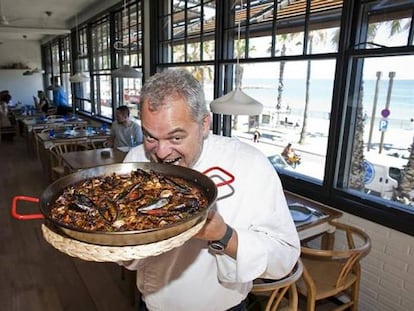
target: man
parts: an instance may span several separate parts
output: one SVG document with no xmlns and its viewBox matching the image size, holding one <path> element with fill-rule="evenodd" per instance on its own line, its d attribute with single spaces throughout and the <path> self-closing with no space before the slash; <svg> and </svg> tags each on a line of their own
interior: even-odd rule
<svg viewBox="0 0 414 311">
<path fill-rule="evenodd" d="M 70 111 L 70 107 L 69 109 L 67 95 L 63 87 L 59 85 L 59 77 L 56 76 L 52 78 L 52 85 L 48 87 L 48 90 L 52 90 L 53 92 L 53 103 L 57 110 L 57 114 L 60 115 L 67 115 Z"/>
<path fill-rule="evenodd" d="M 130 118 L 130 109 L 126 106 L 121 106 L 116 109 L 116 120 L 112 123 L 111 130 L 111 134 L 108 140 L 107 145 L 111 147 L 134 147 L 138 145 L 142 144 L 143 140 L 142 130 L 139 124 Z"/>
<path fill-rule="evenodd" d="M 236 139 L 210 134 L 210 114 L 207 109 L 202 87 L 190 73 L 182 70 L 168 70 L 151 77 L 141 89 L 141 118 L 144 141 L 143 145 L 133 149 L 126 155 L 125 162 L 138 161 L 148 161 L 165 163 L 191 168 L 201 172 L 213 166 L 219 166 L 235 175 L 235 180 L 232 184 L 233 192 L 229 194 L 229 187 L 219 188 L 218 198 L 208 215 L 206 223 L 199 233 L 181 246 L 160 255 L 130 262 L 124 264 L 126 268 L 137 271 L 137 285 L 142 294 L 146 310 L 220 310 L 245 310 L 244 302 L 252 286 L 252 281 L 259 277 L 278 279 L 289 273 L 299 257 L 300 247 L 297 232 L 288 209 L 280 181 L 277 174 L 265 156 L 255 148 Z"/>
<path fill-rule="evenodd" d="M 46 96 L 45 92 L 41 90 L 38 90 L 37 94 L 37 98 L 35 97 L 34 96 L 35 106 L 39 109 L 44 113 L 48 113 L 50 108 L 51 108 L 50 105 L 48 98 Z"/>
</svg>

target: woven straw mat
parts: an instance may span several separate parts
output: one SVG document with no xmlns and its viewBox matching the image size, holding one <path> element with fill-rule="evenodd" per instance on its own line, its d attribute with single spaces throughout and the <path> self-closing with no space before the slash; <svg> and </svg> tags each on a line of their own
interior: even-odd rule
<svg viewBox="0 0 414 311">
<path fill-rule="evenodd" d="M 182 233 L 168 239 L 152 243 L 133 246 L 104 246 L 91 244 L 65 237 L 51 230 L 44 224 L 42 224 L 42 229 L 43 235 L 47 242 L 51 244 L 56 249 L 68 255 L 88 261 L 107 262 L 129 261 L 128 260 L 147 258 L 146 257 L 159 255 L 179 246 L 183 244 L 197 233 L 205 223 L 206 219 L 204 220 Z"/>
</svg>

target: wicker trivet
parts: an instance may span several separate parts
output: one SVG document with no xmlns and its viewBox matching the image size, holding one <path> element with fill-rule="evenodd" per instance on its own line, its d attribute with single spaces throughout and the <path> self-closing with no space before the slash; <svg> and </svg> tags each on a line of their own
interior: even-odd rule
<svg viewBox="0 0 414 311">
<path fill-rule="evenodd" d="M 126 261 L 134 259 L 141 259 L 146 257 L 159 255 L 183 244 L 197 233 L 201 229 L 204 224 L 206 219 L 205 219 L 193 227 L 178 235 L 158 242 L 147 244 L 132 246 L 104 246 L 91 244 L 65 237 L 51 230 L 44 224 L 42 224 L 42 230 L 44 238 L 54 247 L 58 250 L 68 255 L 88 261 L 107 262 L 111 262 Z"/>
</svg>

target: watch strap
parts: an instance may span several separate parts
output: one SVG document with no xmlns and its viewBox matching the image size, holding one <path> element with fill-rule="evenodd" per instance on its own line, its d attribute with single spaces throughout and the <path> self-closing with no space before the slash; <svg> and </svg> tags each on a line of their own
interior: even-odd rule
<svg viewBox="0 0 414 311">
<path fill-rule="evenodd" d="M 228 225 L 227 226 L 226 231 L 224 235 L 220 240 L 212 241 L 209 244 L 210 249 L 211 249 L 217 252 L 223 252 L 227 246 L 230 239 L 231 239 L 233 232 L 233 228 Z"/>
</svg>

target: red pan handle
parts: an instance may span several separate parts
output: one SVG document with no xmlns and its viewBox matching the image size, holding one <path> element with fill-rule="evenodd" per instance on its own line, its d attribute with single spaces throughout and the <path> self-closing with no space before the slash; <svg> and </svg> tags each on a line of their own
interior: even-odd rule
<svg viewBox="0 0 414 311">
<path fill-rule="evenodd" d="M 25 196 L 14 196 L 12 202 L 11 214 L 13 218 L 20 220 L 25 220 L 42 219 L 44 218 L 43 214 L 19 214 L 17 211 L 17 202 L 20 201 L 26 201 L 35 203 L 39 203 L 39 198 L 35 197 Z"/>
<path fill-rule="evenodd" d="M 226 185 L 231 184 L 235 179 L 234 175 L 233 175 L 229 172 L 220 167 L 216 166 L 212 167 L 211 167 L 204 171 L 203 174 L 207 174 L 207 173 L 212 171 L 214 170 L 218 170 L 220 171 L 229 177 L 229 180 L 226 180 L 222 182 L 216 184 L 216 187 L 220 187 Z"/>
</svg>

